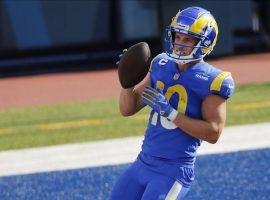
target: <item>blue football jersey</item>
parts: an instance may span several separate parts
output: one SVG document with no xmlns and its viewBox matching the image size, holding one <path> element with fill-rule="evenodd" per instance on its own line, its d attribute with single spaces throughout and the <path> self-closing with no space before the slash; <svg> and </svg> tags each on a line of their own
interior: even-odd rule
<svg viewBox="0 0 270 200">
<path fill-rule="evenodd" d="M 173 107 L 181 113 L 192 118 L 198 119 L 202 119 L 201 106 L 204 99 L 210 94 L 216 94 L 221 96 L 226 99 L 231 97 L 235 87 L 231 74 L 218 69 L 205 62 L 199 62 L 190 67 L 185 71 L 180 71 L 176 62 L 169 57 L 164 52 L 153 59 L 150 70 L 151 87 L 160 89 Z M 151 156 L 162 159 L 166 159 L 181 163 L 185 166 L 193 166 L 195 160 L 197 148 L 201 145 L 201 140 L 187 134 L 173 123 L 152 110 L 150 116 L 142 147 L 142 153 Z"/>
</svg>

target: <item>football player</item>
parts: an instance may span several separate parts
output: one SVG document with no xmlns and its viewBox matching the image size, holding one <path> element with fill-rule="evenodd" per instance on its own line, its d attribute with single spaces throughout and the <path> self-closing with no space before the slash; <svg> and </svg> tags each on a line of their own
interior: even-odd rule
<svg viewBox="0 0 270 200">
<path fill-rule="evenodd" d="M 129 116 L 135 114 L 145 106 L 150 106 L 151 111 L 141 151 L 136 160 L 119 179 L 114 188 L 111 195 L 111 200 L 135 200 L 182 199 L 188 192 L 194 177 L 194 165 L 196 158 L 196 152 L 203 140 L 213 144 L 218 141 L 226 120 L 226 100 L 232 96 L 235 87 L 231 74 L 215 68 L 202 59 L 211 52 L 216 44 L 218 33 L 218 27 L 216 21 L 209 11 L 199 7 L 189 7 L 178 12 L 166 30 L 165 43 L 165 52 L 158 55 L 152 61 L 150 70 L 145 79 L 138 86 L 127 89 L 121 89 L 120 98 L 120 111 L 123 116 Z"/>
</svg>

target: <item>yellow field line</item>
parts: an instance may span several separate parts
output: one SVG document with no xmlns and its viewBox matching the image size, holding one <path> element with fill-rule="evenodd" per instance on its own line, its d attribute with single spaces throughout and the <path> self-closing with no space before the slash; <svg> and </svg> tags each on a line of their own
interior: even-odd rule
<svg viewBox="0 0 270 200">
<path fill-rule="evenodd" d="M 69 128 L 80 127 L 89 126 L 93 126 L 106 124 L 106 122 L 105 120 L 97 119 L 90 119 L 88 120 L 74 121 L 64 122 L 52 123 L 39 125 L 38 124 L 37 129 L 42 130 L 53 130 Z"/>
<path fill-rule="evenodd" d="M 14 131 L 10 128 L 3 128 L 5 129 L 0 129 L 0 135 L 5 135 L 12 134 Z"/>
<path fill-rule="evenodd" d="M 49 130 L 56 130 L 69 128 L 80 127 L 91 126 L 95 126 L 102 125 L 108 123 L 104 120 L 96 119 L 91 119 L 87 120 L 75 121 L 63 122 L 51 123 L 38 125 L 32 126 L 35 129 L 44 131 Z M 6 135 L 16 133 L 16 128 L 2 128 L 4 129 L 0 129 L 0 135 Z"/>
<path fill-rule="evenodd" d="M 132 119 L 139 120 L 148 120 L 149 118 L 149 114 L 139 114 L 134 116 L 133 115 Z"/>
<path fill-rule="evenodd" d="M 263 108 L 270 107 L 270 101 L 265 101 L 261 102 L 256 102 L 246 103 L 231 105 L 230 108 L 232 108 L 234 110 L 247 110 L 252 109 Z"/>
<path fill-rule="evenodd" d="M 107 125 L 108 121 L 100 119 L 89 119 L 87 120 L 75 121 L 63 122 L 51 123 L 38 125 L 34 127 L 38 130 L 57 130 L 62 129 L 79 127 L 92 126 Z M 257 102 L 245 103 L 230 105 L 231 110 L 246 110 L 253 109 L 270 107 L 270 101 L 263 101 L 261 102 Z M 0 135 L 5 135 L 12 134 L 16 132 L 16 128 L 2 128 L 4 129 L 0 129 Z M 148 120 L 149 118 L 149 114 L 139 114 L 134 116 L 133 115 L 132 119 L 139 120 Z"/>
</svg>

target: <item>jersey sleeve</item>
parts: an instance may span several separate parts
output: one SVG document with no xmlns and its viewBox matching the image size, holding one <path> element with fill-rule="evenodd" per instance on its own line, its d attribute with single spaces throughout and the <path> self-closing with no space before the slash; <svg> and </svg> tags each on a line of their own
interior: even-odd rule
<svg viewBox="0 0 270 200">
<path fill-rule="evenodd" d="M 159 59 L 160 61 L 159 55 L 155 57 L 154 57 L 151 62 L 149 70 L 150 76 L 151 86 L 154 87 L 155 87 L 155 79 L 158 69 L 158 65 Z"/>
<path fill-rule="evenodd" d="M 160 54 L 159 54 L 152 60 L 149 71 L 150 75 L 151 85 L 153 87 L 157 87 L 162 88 L 165 86 L 158 80 L 162 80 L 166 79 L 167 75 L 168 72 L 170 68 L 169 67 L 172 63 L 171 64 L 171 60 L 166 57 L 166 54 L 162 53 Z"/>
<path fill-rule="evenodd" d="M 230 98 L 232 95 L 235 89 L 235 86 L 234 81 L 232 77 L 230 72 L 223 72 L 219 74 L 218 74 L 212 82 L 210 88 L 210 93 L 219 95 L 226 99 Z"/>
<path fill-rule="evenodd" d="M 162 54 L 160 54 L 158 55 L 152 59 L 149 69 L 150 74 L 151 73 L 157 70 L 158 66 L 158 64 L 162 58 Z"/>
</svg>

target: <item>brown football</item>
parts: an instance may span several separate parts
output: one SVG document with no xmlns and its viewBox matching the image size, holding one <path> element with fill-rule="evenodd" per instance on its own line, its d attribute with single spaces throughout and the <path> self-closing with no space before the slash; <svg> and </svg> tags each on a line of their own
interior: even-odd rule
<svg viewBox="0 0 270 200">
<path fill-rule="evenodd" d="M 120 83 L 121 84 L 123 88 L 129 88 L 134 86 L 143 80 L 146 75 L 147 75 L 151 62 L 151 52 L 149 47 L 147 43 L 145 42 L 140 42 L 130 47 L 122 56 L 119 62 L 118 67 L 118 72 Z"/>
</svg>

